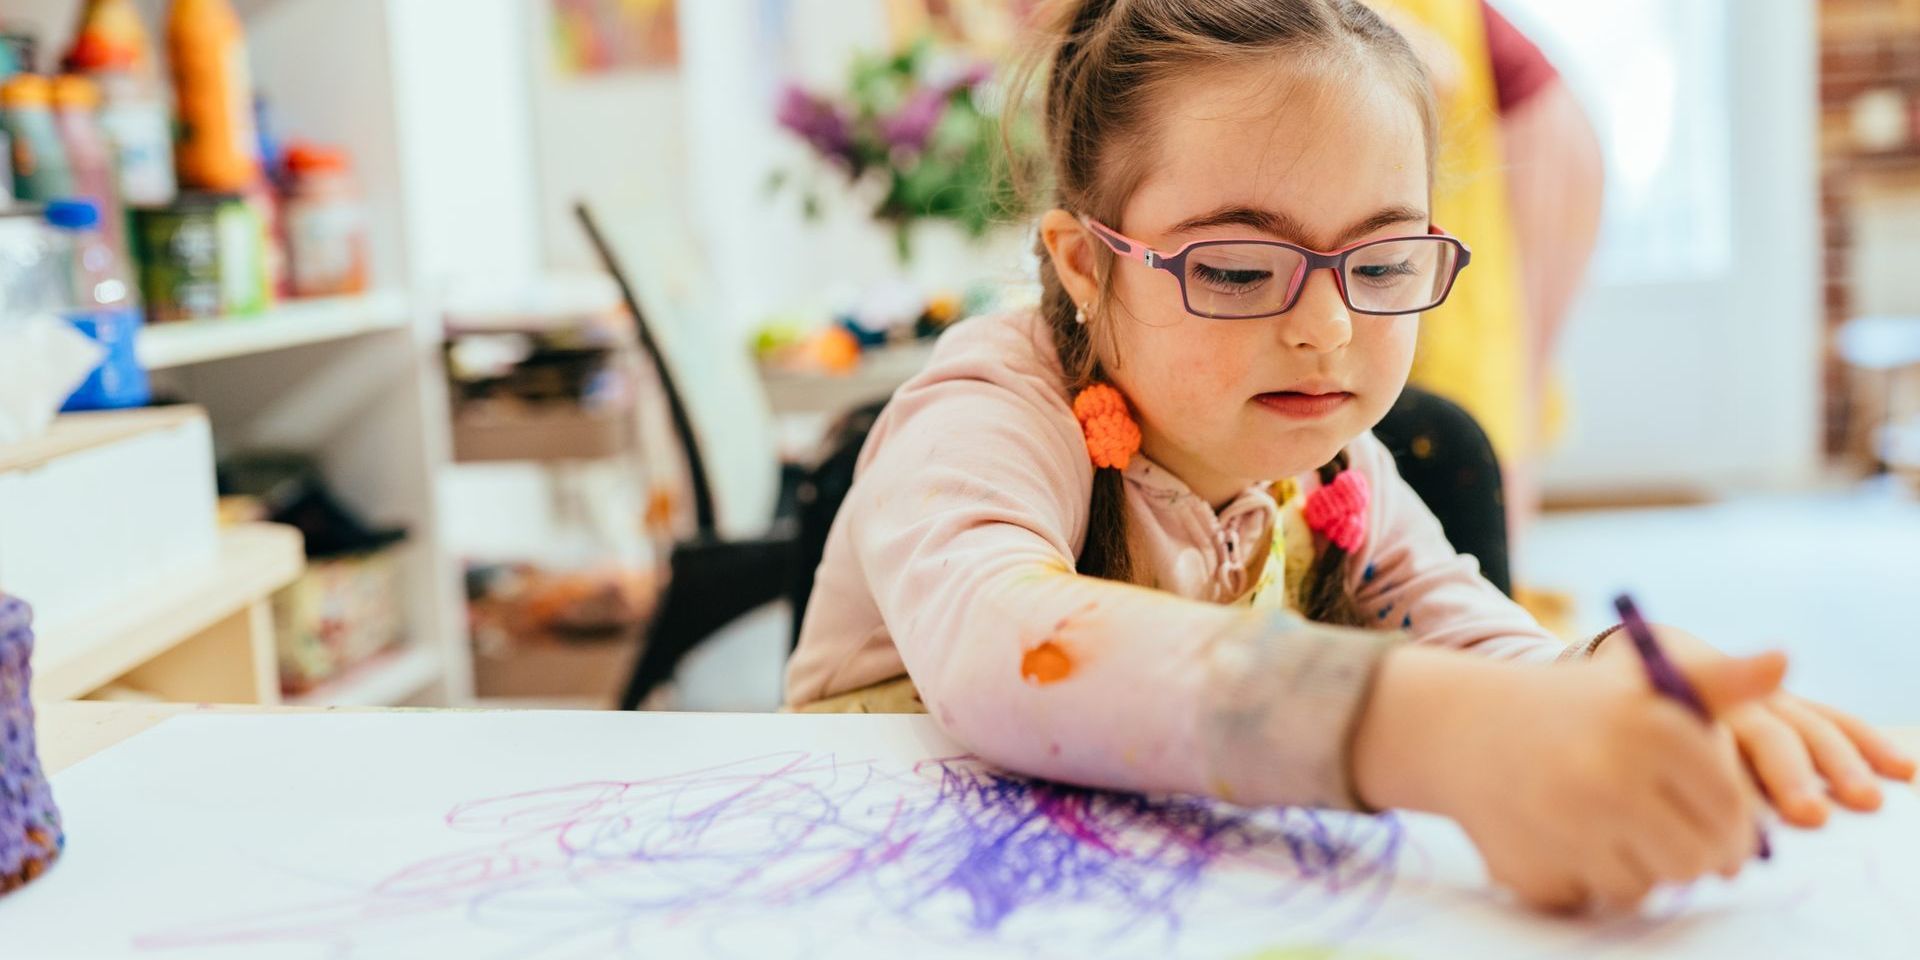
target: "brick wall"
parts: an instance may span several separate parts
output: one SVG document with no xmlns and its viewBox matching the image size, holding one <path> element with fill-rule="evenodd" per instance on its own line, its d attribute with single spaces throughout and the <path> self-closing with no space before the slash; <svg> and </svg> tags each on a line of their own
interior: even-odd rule
<svg viewBox="0 0 1920 960">
<path fill-rule="evenodd" d="M 1865 456 L 1866 427 L 1861 394 L 1833 349 L 1832 338 L 1837 327 L 1853 314 L 1857 300 L 1851 267 L 1857 232 L 1850 220 L 1856 198 L 1867 184 L 1907 179 L 1920 192 L 1920 0 L 1820 0 L 1819 70 L 1821 210 L 1824 236 L 1825 440 L 1830 455 Z"/>
</svg>

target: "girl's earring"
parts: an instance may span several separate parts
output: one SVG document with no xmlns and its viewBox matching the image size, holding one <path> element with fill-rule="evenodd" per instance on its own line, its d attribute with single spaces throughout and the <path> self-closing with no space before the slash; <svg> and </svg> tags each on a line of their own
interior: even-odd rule
<svg viewBox="0 0 1920 960">
<path fill-rule="evenodd" d="M 1086 305 L 1082 304 L 1076 309 L 1076 323 L 1080 325 L 1085 325 L 1088 319 Z"/>
</svg>

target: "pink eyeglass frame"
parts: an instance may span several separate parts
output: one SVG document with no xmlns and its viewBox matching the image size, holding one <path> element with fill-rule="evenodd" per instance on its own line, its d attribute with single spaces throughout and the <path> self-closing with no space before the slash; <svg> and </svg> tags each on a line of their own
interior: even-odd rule
<svg viewBox="0 0 1920 960">
<path fill-rule="evenodd" d="M 1330 252 L 1324 252 L 1281 241 L 1262 239 L 1209 239 L 1190 241 L 1171 254 L 1154 251 L 1142 242 L 1128 237 L 1090 217 L 1081 216 L 1081 222 L 1118 255 L 1173 274 L 1180 286 L 1183 305 L 1190 315 L 1207 319 L 1257 319 L 1283 314 L 1295 306 L 1311 273 L 1320 269 L 1331 269 L 1341 298 L 1350 311 L 1364 315 L 1389 316 L 1417 313 L 1436 308 L 1446 301 L 1459 275 L 1471 260 L 1471 250 L 1465 243 L 1436 226 L 1431 226 L 1426 236 L 1403 236 L 1364 241 Z M 1201 312 L 1193 307 L 1187 291 L 1186 260 L 1191 252 L 1203 247 L 1252 244 L 1285 248 L 1301 256 L 1302 264 L 1290 281 L 1286 298 L 1279 309 L 1262 313 L 1225 315 Z M 1362 309 L 1353 303 L 1347 290 L 1345 268 L 1347 260 L 1354 252 L 1380 244 L 1428 238 L 1444 241 L 1457 249 L 1457 258 L 1437 299 L 1416 309 L 1382 311 Z"/>
</svg>

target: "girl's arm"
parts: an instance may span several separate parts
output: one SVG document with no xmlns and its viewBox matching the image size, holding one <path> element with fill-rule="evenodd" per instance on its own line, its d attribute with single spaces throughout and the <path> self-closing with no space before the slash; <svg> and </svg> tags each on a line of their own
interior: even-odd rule
<svg viewBox="0 0 1920 960">
<path fill-rule="evenodd" d="M 872 438 L 863 474 L 841 516 L 887 627 L 928 708 L 948 734 L 989 762 L 1022 773 L 1101 787 L 1206 794 L 1246 804 L 1392 805 L 1443 813 L 1460 821 L 1486 857 L 1492 876 L 1534 904 L 1564 908 L 1599 900 L 1631 903 L 1660 880 L 1686 881 L 1710 870 L 1734 871 L 1750 850 L 1753 805 L 1735 756 L 1709 728 L 1653 694 L 1635 672 L 1598 663 L 1559 667 L 1499 662 L 1395 644 L 1393 634 L 1311 625 L 1287 613 L 1202 603 L 1072 573 L 1092 483 L 1080 438 L 1063 401 L 982 366 L 973 378 L 921 381 L 897 395 Z M 1761 695 L 1779 680 L 1735 661 L 1698 684 L 1720 703 Z"/>
<path fill-rule="evenodd" d="M 960 377 L 910 384 L 891 403 L 871 442 L 870 457 L 842 512 L 855 552 L 889 632 L 927 707 L 947 733 L 985 759 L 1015 771 L 1094 786 L 1207 794 L 1243 802 L 1353 807 L 1348 750 L 1353 727 L 1378 661 L 1394 636 L 1308 624 L 1290 614 L 1208 604 L 1072 572 L 1085 525 L 1092 473 L 1072 413 L 1045 387 L 982 368 L 979 379 Z"/>
</svg>

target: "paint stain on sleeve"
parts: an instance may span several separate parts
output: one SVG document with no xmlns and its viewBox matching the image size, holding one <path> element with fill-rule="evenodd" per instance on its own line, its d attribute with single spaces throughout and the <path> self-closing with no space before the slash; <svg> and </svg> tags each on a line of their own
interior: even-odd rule
<svg viewBox="0 0 1920 960">
<path fill-rule="evenodd" d="M 1043 686 L 1062 681 L 1071 676 L 1074 668 L 1073 660 L 1065 648 L 1053 640 L 1049 640 L 1027 650 L 1022 657 L 1020 670 L 1022 678 L 1028 683 Z"/>
</svg>

